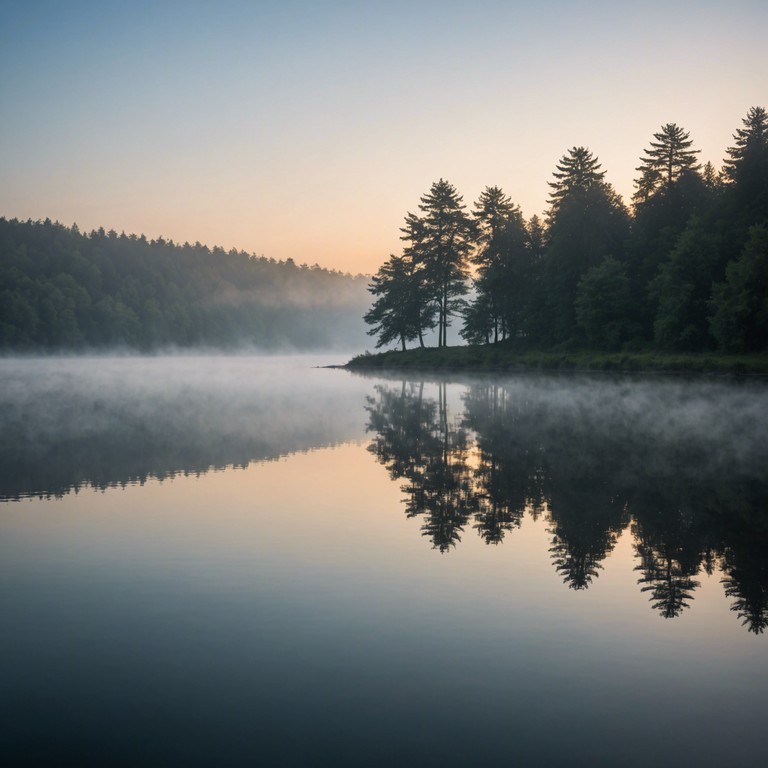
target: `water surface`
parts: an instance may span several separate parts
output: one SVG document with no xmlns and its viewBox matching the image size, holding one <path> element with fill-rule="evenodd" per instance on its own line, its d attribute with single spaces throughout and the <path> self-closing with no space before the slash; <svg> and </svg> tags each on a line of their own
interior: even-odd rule
<svg viewBox="0 0 768 768">
<path fill-rule="evenodd" d="M 764 756 L 763 723 L 768 697 L 768 429 L 768 387 L 758 382 L 532 376 L 421 380 L 367 377 L 313 367 L 313 358 L 192 358 L 0 360 L 0 653 L 0 752 L 17 764 L 144 765 L 498 765 L 760 765 Z"/>
</svg>

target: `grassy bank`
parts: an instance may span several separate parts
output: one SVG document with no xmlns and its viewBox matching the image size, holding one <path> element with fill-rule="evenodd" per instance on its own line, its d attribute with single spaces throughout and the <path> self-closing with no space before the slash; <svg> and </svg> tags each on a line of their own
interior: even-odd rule
<svg viewBox="0 0 768 768">
<path fill-rule="evenodd" d="M 346 367 L 354 370 L 387 369 L 470 371 L 558 370 L 587 371 L 632 371 L 682 373 L 699 373 L 768 375 L 768 355 L 725 355 L 713 353 L 695 354 L 673 354 L 659 352 L 613 353 L 582 351 L 562 352 L 520 351 L 501 346 L 456 346 L 456 347 L 416 349 L 359 355 L 348 362 Z"/>
</svg>

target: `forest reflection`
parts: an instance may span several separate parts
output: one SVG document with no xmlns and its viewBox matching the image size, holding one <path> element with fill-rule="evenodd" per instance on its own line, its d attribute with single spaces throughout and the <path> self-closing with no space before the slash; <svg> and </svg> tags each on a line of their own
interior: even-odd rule
<svg viewBox="0 0 768 768">
<path fill-rule="evenodd" d="M 598 577 L 621 532 L 628 528 L 632 535 L 639 589 L 647 593 L 653 609 L 666 619 L 680 616 L 690 605 L 700 584 L 697 575 L 718 573 L 732 609 L 748 630 L 758 635 L 768 627 L 768 523 L 765 440 L 734 434 L 731 439 L 749 443 L 743 451 L 722 443 L 724 425 L 716 423 L 717 397 L 712 398 L 712 414 L 700 411 L 687 424 L 681 419 L 682 407 L 649 409 L 643 400 L 616 407 L 616 402 L 601 402 L 601 390 L 589 397 L 537 395 L 535 386 L 519 388 L 480 381 L 463 391 L 461 413 L 452 416 L 445 382 L 437 383 L 437 393 L 426 395 L 424 382 L 405 382 L 377 385 L 367 404 L 370 451 L 402 485 L 406 516 L 422 520 L 421 532 L 440 553 L 451 551 L 471 528 L 488 544 L 499 545 L 529 516 L 546 520 L 551 538 L 549 552 L 553 566 L 570 589 L 586 590 Z M 622 387 L 613 387 L 613 399 L 622 403 Z M 686 395 L 670 390 L 661 394 L 682 400 Z M 594 393 L 587 382 L 582 391 Z M 675 428 L 665 428 L 665 418 Z"/>
<path fill-rule="evenodd" d="M 146 358 L 69 358 L 5 360 L 0 370 L 0 500 L 60 496 L 89 486 L 100 489 L 190 474 L 196 475 L 228 467 L 240 467 L 357 439 L 363 428 L 363 410 L 349 408 L 350 399 L 363 399 L 368 384 L 350 377 L 329 377 L 326 371 L 314 369 L 302 357 L 176 357 Z"/>
</svg>

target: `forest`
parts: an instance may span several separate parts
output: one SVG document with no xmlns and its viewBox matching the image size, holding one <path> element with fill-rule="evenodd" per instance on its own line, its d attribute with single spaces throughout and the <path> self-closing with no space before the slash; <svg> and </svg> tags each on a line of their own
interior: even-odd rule
<svg viewBox="0 0 768 768">
<path fill-rule="evenodd" d="M 367 278 L 257 256 L 240 251 L 155 239 L 100 229 L 84 234 L 77 228 L 49 221 L 0 220 L 0 350 L 10 352 L 122 348 L 148 351 L 172 347 L 206 347 L 277 349 L 358 348 L 366 339 L 360 318 L 368 303 Z"/>
<path fill-rule="evenodd" d="M 498 187 L 486 187 L 470 212 L 454 186 L 440 178 L 421 199 L 418 214 L 408 212 L 402 229 L 403 253 L 389 256 L 368 287 L 375 300 L 364 317 L 379 347 L 395 344 L 405 351 L 410 341 L 423 347 L 426 332 L 436 330 L 438 347 L 447 346 L 446 330 L 453 321 L 461 322 L 460 335 L 471 345 L 501 344 L 518 349 L 561 350 L 718 352 L 747 354 L 768 351 L 768 117 L 763 107 L 751 107 L 736 132 L 720 169 L 698 162 L 699 151 L 689 133 L 673 122 L 662 126 L 639 158 L 633 198 L 629 207 L 607 180 L 599 159 L 587 147 L 573 147 L 557 163 L 550 186 L 549 207 L 544 217 L 524 218 L 519 207 Z"/>
</svg>

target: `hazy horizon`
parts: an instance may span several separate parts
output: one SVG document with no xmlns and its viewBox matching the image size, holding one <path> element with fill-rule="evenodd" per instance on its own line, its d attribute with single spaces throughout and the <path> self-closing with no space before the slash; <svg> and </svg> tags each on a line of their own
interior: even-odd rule
<svg viewBox="0 0 768 768">
<path fill-rule="evenodd" d="M 0 216 L 56 220 L 88 231 L 98 227 L 229 248 L 355 273 L 371 273 L 401 246 L 398 227 L 435 180 L 442 177 L 454 184 L 469 207 L 486 185 L 501 185 L 527 217 L 544 212 L 554 165 L 572 145 L 587 145 L 601 161 L 608 180 L 628 202 L 640 155 L 661 125 L 673 121 L 689 131 L 701 161 L 719 166 L 748 108 L 765 102 L 768 74 L 763 36 L 768 20 L 768 7 L 759 2 L 663 4 L 564 3 L 553 0 L 541 3 L 479 2 L 469 8 L 457 3 L 287 3 L 161 4 L 1 2 L 5 23 L 0 34 L 0 92 L 5 108 L 0 133 Z"/>
</svg>

